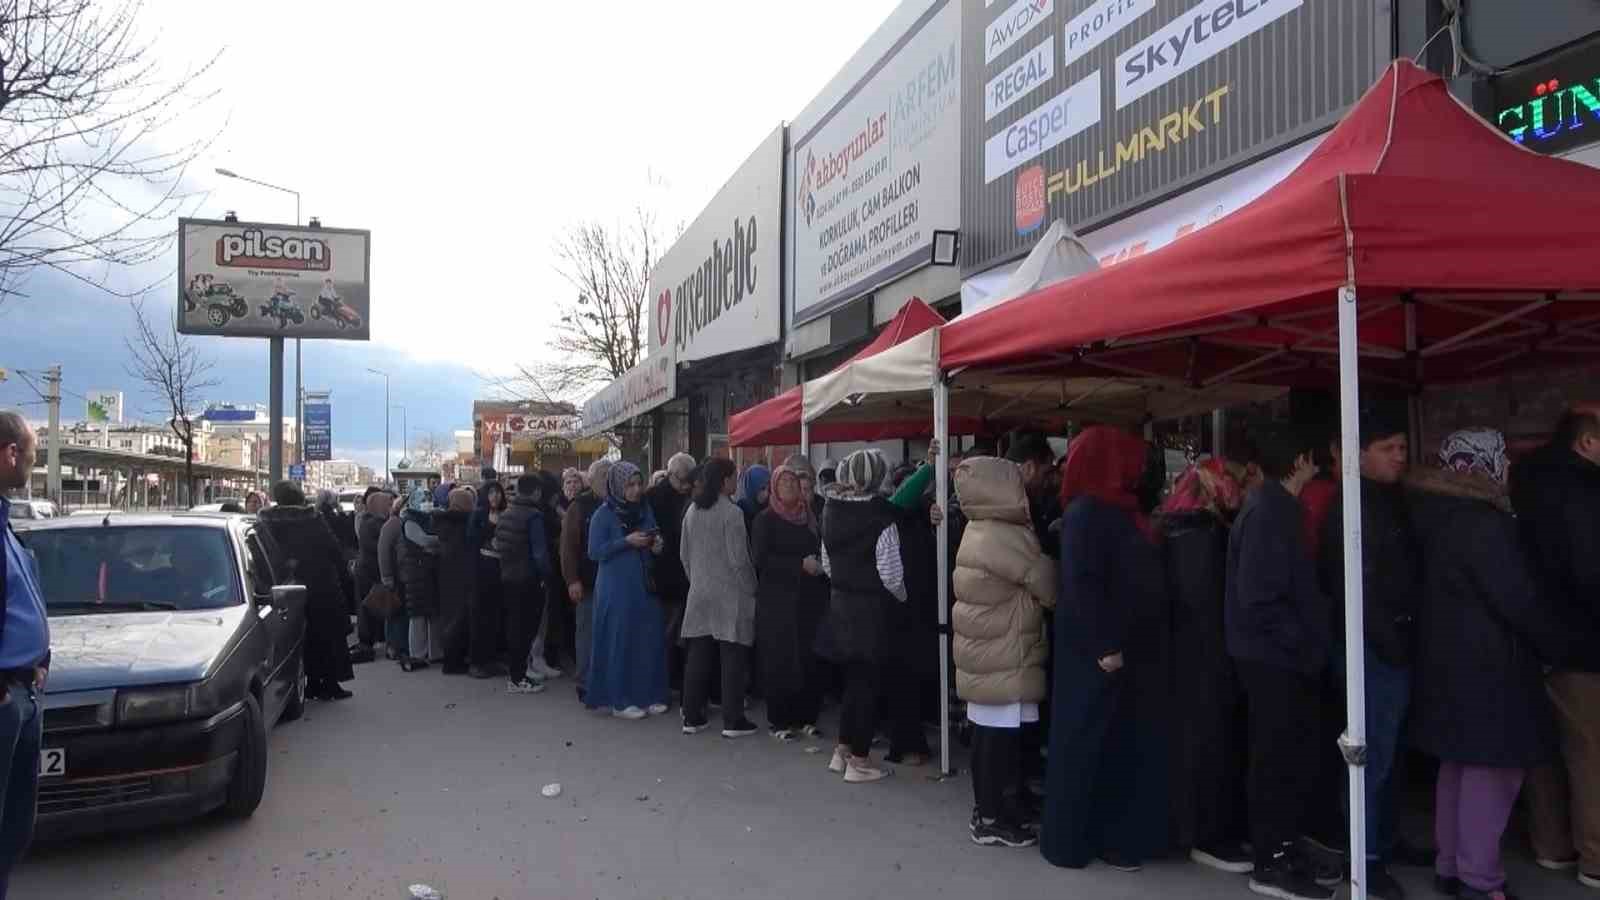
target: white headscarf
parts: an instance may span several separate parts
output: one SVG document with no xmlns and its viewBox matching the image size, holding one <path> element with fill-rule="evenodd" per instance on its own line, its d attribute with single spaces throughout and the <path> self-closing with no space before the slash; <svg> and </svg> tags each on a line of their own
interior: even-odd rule
<svg viewBox="0 0 1600 900">
<path fill-rule="evenodd" d="M 1505 483 L 1509 467 L 1505 438 L 1502 433 L 1493 429 L 1481 428 L 1460 430 L 1449 435 L 1441 444 L 1439 455 L 1443 468 L 1465 473 L 1478 472 L 1501 484 Z"/>
</svg>

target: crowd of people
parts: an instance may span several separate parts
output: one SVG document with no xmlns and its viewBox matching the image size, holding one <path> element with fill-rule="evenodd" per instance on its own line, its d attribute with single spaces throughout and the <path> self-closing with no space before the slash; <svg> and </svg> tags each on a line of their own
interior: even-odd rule
<svg viewBox="0 0 1600 900">
<path fill-rule="evenodd" d="M 829 770 L 855 785 L 891 774 L 871 753 L 875 740 L 888 739 L 883 761 L 916 766 L 931 758 L 924 725 L 937 717 L 937 526 L 949 518 L 952 658 L 972 751 L 973 842 L 1039 849 L 1053 865 L 1129 870 L 1175 851 L 1211 868 L 1248 875 L 1251 891 L 1288 900 L 1324 900 L 1345 876 L 1344 763 L 1335 742 L 1344 725 L 1344 549 L 1339 442 L 1274 424 L 1253 430 L 1246 452 L 1197 460 L 1164 494 L 1145 440 L 1107 425 L 1077 432 L 1058 461 L 1044 433 L 1021 431 L 950 457 L 950 508 L 934 503 L 936 443 L 924 464 L 893 469 L 878 450 L 861 450 L 820 471 L 798 454 L 774 469 L 679 454 L 650 477 L 629 462 L 596 461 L 586 472 L 528 473 L 506 486 L 487 468 L 476 486 L 447 484 L 401 496 L 370 488 L 352 519 L 324 494 L 313 507 L 288 483 L 260 515 L 300 565 L 299 576 L 325 583 L 328 614 L 308 618 L 308 694 L 338 700 L 355 664 L 376 661 L 378 643 L 403 670 L 505 679 L 507 692 L 532 695 L 570 674 L 580 703 L 627 721 L 667 714 L 676 702 L 684 735 L 700 734 L 718 709 L 723 738 L 759 734 L 747 697 L 764 699 L 766 732 L 780 742 L 823 735 L 822 711 L 831 697 L 840 710 Z M 1390 865 L 1433 865 L 1439 891 L 1471 900 L 1507 897 L 1500 844 L 1524 781 L 1531 796 L 1531 831 L 1539 862 L 1600 888 L 1600 814 L 1595 814 L 1600 650 L 1594 600 L 1600 581 L 1600 415 L 1568 413 L 1548 446 L 1511 465 L 1503 435 L 1480 429 L 1449 435 L 1431 464 L 1411 468 L 1405 420 L 1375 409 L 1362 415 L 1359 456 L 1365 673 L 1368 893 L 1389 900 L 1405 895 Z M 1416 847 L 1398 838 L 1395 806 L 1404 752 L 1436 761 L 1434 848 Z"/>
</svg>

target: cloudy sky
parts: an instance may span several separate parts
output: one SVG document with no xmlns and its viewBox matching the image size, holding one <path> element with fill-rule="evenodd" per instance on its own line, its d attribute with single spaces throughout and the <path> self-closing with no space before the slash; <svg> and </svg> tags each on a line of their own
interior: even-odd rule
<svg viewBox="0 0 1600 900">
<path fill-rule="evenodd" d="M 293 221 L 294 197 L 215 175 L 216 166 L 300 191 L 304 216 L 319 216 L 324 226 L 372 229 L 373 343 L 306 342 L 305 387 L 333 392 L 335 454 L 381 466 L 384 442 L 383 380 L 364 371 L 370 365 L 393 373 L 393 403 L 404 405 L 411 430 L 443 435 L 470 426 L 471 400 L 496 392 L 483 378 L 545 354 L 555 302 L 572 291 L 553 269 L 549 247 L 566 226 L 583 219 L 618 221 L 642 205 L 668 224 L 690 221 L 774 125 L 796 115 L 888 15 L 893 0 L 779 0 L 429 5 L 430 15 L 407 15 L 391 3 L 280 0 L 265 7 L 191 0 L 148 2 L 140 23 L 171 74 L 221 53 L 202 83 L 218 93 L 171 131 L 172 145 L 221 130 L 185 178 L 197 197 L 188 214 L 217 218 L 230 209 L 249 221 Z M 30 279 L 27 298 L 0 305 L 0 367 L 35 370 L 63 364 L 66 419 L 82 417 L 82 393 L 123 389 L 132 415 L 157 409 L 123 370 L 123 337 L 132 318 L 125 301 L 48 272 Z M 201 338 L 223 382 L 207 399 L 243 404 L 267 401 L 265 340 Z M 21 406 L 31 419 L 45 415 L 30 389 L 17 377 L 0 384 L 0 407 Z M 175 250 L 165 264 L 119 278 L 122 285 L 149 283 L 175 268 Z M 177 298 L 171 281 L 148 301 L 165 317 Z M 403 439 L 397 410 L 391 437 L 397 453 Z"/>
</svg>

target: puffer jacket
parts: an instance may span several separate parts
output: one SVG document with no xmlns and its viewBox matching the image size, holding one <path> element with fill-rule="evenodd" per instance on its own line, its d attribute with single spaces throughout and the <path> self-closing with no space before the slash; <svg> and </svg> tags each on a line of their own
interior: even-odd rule
<svg viewBox="0 0 1600 900">
<path fill-rule="evenodd" d="M 403 597 L 408 615 L 415 617 L 436 616 L 439 611 L 438 579 L 439 575 L 439 560 L 436 548 L 420 545 L 407 535 L 404 526 L 413 524 L 432 535 L 429 514 L 408 510 L 403 515 L 401 538 L 397 541 L 400 566 L 400 576 L 403 583 Z"/>
<path fill-rule="evenodd" d="M 990 705 L 1043 701 L 1046 693 L 1045 665 L 1050 650 L 1042 611 L 1055 605 L 1056 581 L 1053 561 L 1045 555 L 1034 530 L 1020 468 L 1014 463 L 994 457 L 979 457 L 966 460 L 955 470 L 955 488 L 968 521 L 957 553 L 954 577 L 953 648 L 958 696 L 969 702 Z"/>
</svg>

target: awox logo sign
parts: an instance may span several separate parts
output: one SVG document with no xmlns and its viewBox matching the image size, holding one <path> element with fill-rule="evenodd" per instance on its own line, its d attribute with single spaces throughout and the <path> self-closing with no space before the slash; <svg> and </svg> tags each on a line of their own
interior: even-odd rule
<svg viewBox="0 0 1600 900">
<path fill-rule="evenodd" d="M 1120 55 L 1116 62 L 1116 108 L 1121 109 L 1302 6 L 1305 0 L 1205 0 Z"/>
<path fill-rule="evenodd" d="M 1054 0 L 1018 0 L 987 27 L 985 37 L 985 63 L 989 64 L 1054 13 Z"/>
<path fill-rule="evenodd" d="M 671 326 L 672 294 L 670 289 L 661 292 L 658 298 L 656 312 L 658 345 L 663 347 L 667 344 L 670 337 Z"/>
</svg>

